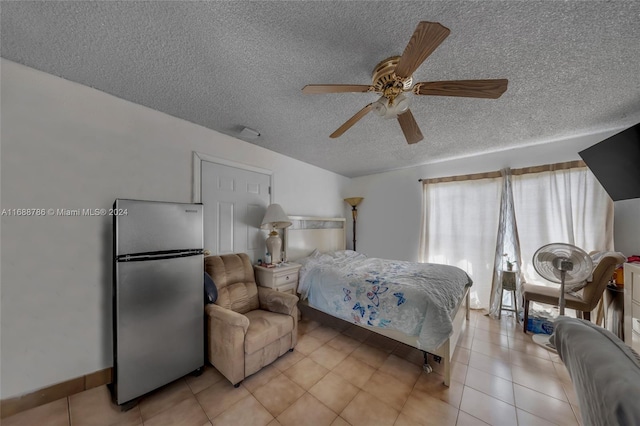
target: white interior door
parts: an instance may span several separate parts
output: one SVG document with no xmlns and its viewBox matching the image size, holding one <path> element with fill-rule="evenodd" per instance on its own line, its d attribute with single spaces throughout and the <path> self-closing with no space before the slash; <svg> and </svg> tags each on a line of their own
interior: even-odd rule
<svg viewBox="0 0 640 426">
<path fill-rule="evenodd" d="M 253 262 L 263 257 L 265 250 L 266 231 L 259 230 L 260 225 L 270 201 L 270 192 L 271 176 L 267 174 L 207 161 L 201 161 L 201 201 L 204 206 L 204 235 L 205 249 L 210 250 L 212 254 L 247 253 Z"/>
</svg>

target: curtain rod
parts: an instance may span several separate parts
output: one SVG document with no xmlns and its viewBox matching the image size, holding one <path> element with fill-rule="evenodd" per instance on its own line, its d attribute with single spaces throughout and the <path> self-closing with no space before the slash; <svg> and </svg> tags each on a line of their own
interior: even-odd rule
<svg viewBox="0 0 640 426">
<path fill-rule="evenodd" d="M 545 172 L 549 171 L 564 170 L 574 168 L 579 168 L 586 167 L 586 163 L 580 159 L 575 161 L 558 163 L 527 167 L 511 170 L 511 175 L 520 175 Z M 502 175 L 500 171 L 488 172 L 445 177 L 425 179 L 419 179 L 418 182 L 422 182 L 428 184 L 448 182 L 472 180 L 501 177 Z"/>
</svg>

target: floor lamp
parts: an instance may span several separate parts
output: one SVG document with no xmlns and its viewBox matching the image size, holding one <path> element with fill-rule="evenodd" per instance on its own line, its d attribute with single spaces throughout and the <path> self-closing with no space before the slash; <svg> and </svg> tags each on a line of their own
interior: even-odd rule
<svg viewBox="0 0 640 426">
<path fill-rule="evenodd" d="M 344 201 L 348 203 L 348 204 L 352 206 L 353 228 L 353 250 L 356 251 L 356 227 L 357 211 L 357 207 L 359 204 L 363 199 L 362 197 L 352 197 L 350 198 L 345 198 Z"/>
</svg>

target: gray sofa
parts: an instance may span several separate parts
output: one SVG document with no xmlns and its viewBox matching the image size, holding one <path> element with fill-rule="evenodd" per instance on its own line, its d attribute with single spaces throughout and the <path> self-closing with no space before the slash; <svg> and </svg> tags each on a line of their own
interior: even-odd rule
<svg viewBox="0 0 640 426">
<path fill-rule="evenodd" d="M 554 322 L 555 328 L 552 340 L 572 379 L 579 401 L 582 418 L 585 426 L 628 425 L 640 425 L 640 359 L 634 351 L 612 333 L 588 321 L 562 316 Z"/>
</svg>

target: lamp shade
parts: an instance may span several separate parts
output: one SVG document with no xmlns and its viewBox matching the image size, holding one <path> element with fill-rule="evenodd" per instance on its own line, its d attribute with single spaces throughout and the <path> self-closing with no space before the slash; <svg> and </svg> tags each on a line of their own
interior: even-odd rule
<svg viewBox="0 0 640 426">
<path fill-rule="evenodd" d="M 264 217 L 262 221 L 261 228 L 264 229 L 280 229 L 285 228 L 292 225 L 292 223 L 282 208 L 279 204 L 270 204 L 268 207 Z"/>
<path fill-rule="evenodd" d="M 353 197 L 349 198 L 346 198 L 343 200 L 353 207 L 355 207 L 365 198 L 361 197 Z"/>
</svg>

